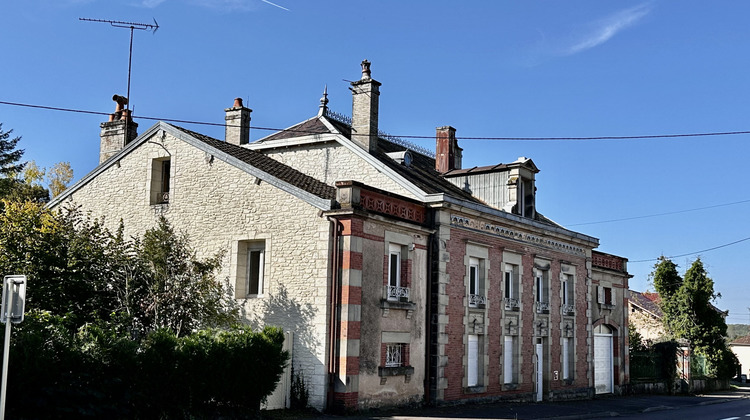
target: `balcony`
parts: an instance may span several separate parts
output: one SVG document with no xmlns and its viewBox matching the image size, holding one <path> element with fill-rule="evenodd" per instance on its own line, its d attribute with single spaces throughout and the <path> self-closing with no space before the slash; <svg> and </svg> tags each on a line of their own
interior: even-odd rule
<svg viewBox="0 0 750 420">
<path fill-rule="evenodd" d="M 519 299 L 515 298 L 504 298 L 504 302 L 505 310 L 508 310 L 515 311 L 519 310 L 520 304 Z"/>
<path fill-rule="evenodd" d="M 386 299 L 390 301 L 394 301 L 407 302 L 409 301 L 410 294 L 410 290 L 408 287 L 392 286 L 388 285 L 387 288 L 387 295 Z"/>
<path fill-rule="evenodd" d="M 563 314 L 571 315 L 574 314 L 575 310 L 575 306 L 571 304 L 563 304 L 562 306 L 562 310 Z"/>
<path fill-rule="evenodd" d="M 536 304 L 536 312 L 542 314 L 548 314 L 549 312 L 549 302 L 541 301 L 537 301 Z"/>
<path fill-rule="evenodd" d="M 469 294 L 469 307 L 482 308 L 486 307 L 487 300 L 486 296 L 474 294 Z"/>
</svg>

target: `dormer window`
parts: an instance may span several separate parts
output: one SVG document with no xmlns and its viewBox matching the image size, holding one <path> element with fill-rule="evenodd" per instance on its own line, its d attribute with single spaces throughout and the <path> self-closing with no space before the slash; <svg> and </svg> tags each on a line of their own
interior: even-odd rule
<svg viewBox="0 0 750 420">
<path fill-rule="evenodd" d="M 389 157 L 398 163 L 403 165 L 407 167 L 411 166 L 413 158 L 412 154 L 408 149 L 403 151 L 387 153 Z"/>
</svg>

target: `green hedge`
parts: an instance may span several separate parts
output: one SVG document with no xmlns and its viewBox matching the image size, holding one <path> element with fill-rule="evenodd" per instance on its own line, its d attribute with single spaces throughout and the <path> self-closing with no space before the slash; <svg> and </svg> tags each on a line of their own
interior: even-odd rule
<svg viewBox="0 0 750 420">
<path fill-rule="evenodd" d="M 258 333 L 240 326 L 227 330 L 205 330 L 179 338 L 167 329 L 153 331 L 140 341 L 134 341 L 119 331 L 96 325 L 86 325 L 71 337 L 65 317 L 37 311 L 27 314 L 23 323 L 13 326 L 6 407 L 9 418 L 175 418 L 252 417 L 257 413 L 260 403 L 274 390 L 289 356 L 282 348 L 284 336 L 279 328 L 268 327 Z"/>
</svg>

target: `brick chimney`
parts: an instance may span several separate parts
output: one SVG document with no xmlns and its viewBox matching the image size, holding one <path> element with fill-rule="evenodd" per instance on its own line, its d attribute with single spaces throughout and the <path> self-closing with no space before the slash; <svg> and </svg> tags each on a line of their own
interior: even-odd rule
<svg viewBox="0 0 750 420">
<path fill-rule="evenodd" d="M 235 98 L 233 107 L 225 109 L 225 142 L 237 145 L 249 144 L 250 124 L 251 119 L 250 114 L 252 110 L 243 106 L 242 98 Z"/>
<path fill-rule="evenodd" d="M 377 151 L 378 127 L 379 89 L 380 83 L 371 78 L 370 65 L 369 61 L 363 60 L 361 64 L 362 68 L 362 76 L 359 81 L 351 82 L 353 99 L 352 104 L 352 139 L 362 147 L 369 152 Z"/>
<path fill-rule="evenodd" d="M 442 174 L 454 169 L 461 169 L 462 165 L 462 149 L 458 145 L 455 133 L 455 128 L 448 126 L 445 126 L 436 128 L 436 150 L 435 169 Z"/>
<path fill-rule="evenodd" d="M 116 109 L 114 113 L 109 115 L 109 121 L 100 124 L 100 164 L 107 160 L 108 158 L 117 153 L 126 145 L 137 137 L 137 130 L 138 124 L 133 121 L 130 110 L 124 108 L 128 103 L 128 99 L 122 96 L 114 95 L 112 99 L 116 102 Z"/>
</svg>

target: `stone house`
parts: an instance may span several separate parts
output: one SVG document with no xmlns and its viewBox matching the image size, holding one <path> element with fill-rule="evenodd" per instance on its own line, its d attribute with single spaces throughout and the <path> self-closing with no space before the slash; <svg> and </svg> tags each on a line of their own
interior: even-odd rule
<svg viewBox="0 0 750 420">
<path fill-rule="evenodd" d="M 665 337 L 666 333 L 662 322 L 663 313 L 659 305 L 660 298 L 658 293 L 648 292 L 640 292 L 633 290 L 629 291 L 630 296 L 628 300 L 629 316 L 630 325 L 639 332 L 644 341 L 653 343 L 658 342 Z"/>
<path fill-rule="evenodd" d="M 592 396 L 596 392 L 617 392 L 627 380 L 627 259 L 594 251 L 599 239 L 561 227 L 537 212 L 535 178 L 540 169 L 528 158 L 486 167 L 462 168 L 462 154 L 453 127 L 439 127 L 436 132 L 436 154 L 378 131 L 379 83 L 371 77 L 369 61 L 362 62 L 362 79 L 351 83 L 352 117 L 331 112 L 325 91 L 315 116 L 250 143 L 251 112 L 238 98 L 227 113 L 224 142 L 162 121 L 136 136 L 137 125 L 120 103 L 109 121 L 101 124 L 100 165 L 50 203 L 54 208 L 74 202 L 114 227 L 123 218 L 128 234 L 138 235 L 163 216 L 192 239 L 200 256 L 227 250 L 221 275 L 231 280 L 249 323 L 279 325 L 290 333 L 293 367 L 305 380 L 313 407 L 357 409 L 414 402 L 451 403 L 481 399 L 542 400 Z"/>
</svg>

